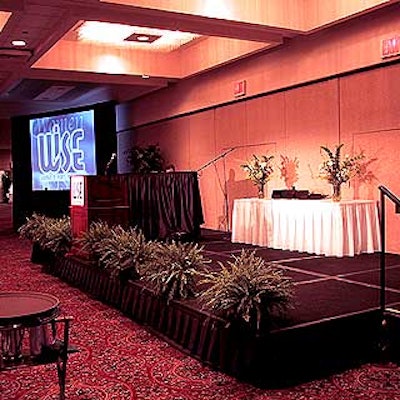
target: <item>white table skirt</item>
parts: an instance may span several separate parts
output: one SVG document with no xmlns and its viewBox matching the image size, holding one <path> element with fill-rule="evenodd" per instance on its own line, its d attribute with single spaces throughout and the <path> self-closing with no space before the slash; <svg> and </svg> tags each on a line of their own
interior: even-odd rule
<svg viewBox="0 0 400 400">
<path fill-rule="evenodd" d="M 328 256 L 352 256 L 363 253 L 372 253 L 380 250 L 380 236 L 378 210 L 375 202 L 368 200 L 359 200 L 343 201 L 336 203 L 329 200 L 268 200 L 252 198 L 248 199 L 236 199 L 234 203 L 232 225 L 232 242 L 246 243 L 285 250 L 294 250 Z"/>
</svg>

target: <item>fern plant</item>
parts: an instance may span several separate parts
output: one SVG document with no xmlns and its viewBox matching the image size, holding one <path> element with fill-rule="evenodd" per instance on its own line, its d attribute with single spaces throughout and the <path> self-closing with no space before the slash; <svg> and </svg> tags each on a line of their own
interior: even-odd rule
<svg viewBox="0 0 400 400">
<path fill-rule="evenodd" d="M 203 248 L 193 243 L 181 243 L 173 241 L 169 243 L 158 244 L 155 248 L 155 257 L 153 261 L 147 265 L 147 268 L 141 270 L 142 279 L 150 284 L 156 294 L 164 297 L 169 301 L 173 299 L 183 299 L 196 295 L 196 278 L 203 273 L 206 265 L 209 261 L 203 256 Z"/>
<path fill-rule="evenodd" d="M 27 219 L 26 223 L 21 226 L 18 231 L 20 236 L 28 239 L 38 244 L 43 249 L 49 250 L 57 254 L 64 254 L 70 250 L 72 240 L 70 218 L 66 216 L 59 218 L 53 218 L 35 213 L 33 213 L 31 217 Z"/>
<path fill-rule="evenodd" d="M 89 226 L 88 230 L 81 233 L 75 241 L 79 249 L 83 254 L 87 254 L 89 258 L 97 262 L 101 255 L 100 241 L 111 236 L 113 231 L 113 227 L 109 226 L 107 222 L 99 220 L 100 221 L 92 221 Z"/>
<path fill-rule="evenodd" d="M 46 218 L 45 228 L 46 232 L 45 239 L 43 246 L 44 248 L 53 252 L 57 254 L 66 254 L 70 250 L 72 242 L 72 238 L 70 218 L 66 216 L 59 218 Z"/>
<path fill-rule="evenodd" d="M 27 217 L 25 222 L 18 230 L 19 235 L 24 238 L 36 243 L 41 244 L 46 236 L 45 223 L 46 225 L 46 218 L 44 215 L 33 213 L 31 217 Z"/>
<path fill-rule="evenodd" d="M 293 284 L 290 278 L 286 277 L 276 264 L 268 263 L 253 252 L 243 250 L 239 256 L 233 256 L 234 262 L 228 261 L 226 266 L 220 262 L 221 270 L 216 272 L 207 272 L 199 284 L 204 284 L 208 287 L 201 295 L 201 300 L 214 311 L 221 312 L 227 316 L 236 319 L 242 319 L 252 326 L 256 325 L 256 330 L 259 331 L 261 322 L 264 318 L 269 317 L 275 311 L 281 311 L 288 307 L 293 294 Z"/>
<path fill-rule="evenodd" d="M 153 247 L 153 242 L 147 241 L 142 233 L 132 228 L 125 230 L 119 226 L 111 230 L 110 235 L 100 240 L 96 247 L 96 251 L 99 256 L 99 263 L 104 269 L 109 271 L 111 276 L 115 277 L 120 276 L 126 276 L 130 278 L 137 278 L 139 274 L 138 270 L 152 260 L 154 254 Z"/>
</svg>

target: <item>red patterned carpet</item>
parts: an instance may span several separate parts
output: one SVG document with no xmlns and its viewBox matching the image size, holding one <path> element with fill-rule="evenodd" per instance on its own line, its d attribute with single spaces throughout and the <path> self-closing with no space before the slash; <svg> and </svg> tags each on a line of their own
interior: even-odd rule
<svg viewBox="0 0 400 400">
<path fill-rule="evenodd" d="M 60 298 L 64 314 L 74 316 L 70 341 L 79 348 L 80 352 L 69 356 L 66 394 L 68 400 L 261 400 L 355 400 L 400 400 L 400 368 L 393 365 L 368 365 L 329 378 L 279 390 L 267 390 L 256 388 L 203 366 L 197 361 L 181 353 L 153 336 L 140 326 L 125 317 L 119 312 L 93 299 L 55 278 L 41 272 L 41 267 L 30 262 L 31 245 L 11 233 L 10 222 L 11 205 L 0 205 L 0 278 L 1 290 L 30 290 L 47 292 Z M 48 365 L 43 367 L 25 368 L 0 373 L 0 400 L 56 400 L 59 392 L 55 365 Z"/>
</svg>

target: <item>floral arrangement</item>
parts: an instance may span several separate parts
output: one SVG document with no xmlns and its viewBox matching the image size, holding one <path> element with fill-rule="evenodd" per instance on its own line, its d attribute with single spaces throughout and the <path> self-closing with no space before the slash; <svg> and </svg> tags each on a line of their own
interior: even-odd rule
<svg viewBox="0 0 400 400">
<path fill-rule="evenodd" d="M 319 177 L 326 180 L 333 185 L 339 185 L 348 181 L 360 173 L 361 169 L 361 165 L 360 161 L 365 158 L 364 152 L 362 152 L 352 157 L 346 154 L 342 160 L 341 155 L 341 151 L 344 144 L 339 144 L 333 152 L 328 148 L 321 145 L 321 149 L 325 152 L 328 157 L 319 167 Z"/>
<path fill-rule="evenodd" d="M 288 189 L 293 187 L 294 183 L 298 180 L 298 175 L 297 171 L 299 167 L 299 161 L 296 156 L 294 159 L 291 159 L 287 156 L 285 156 L 281 155 L 281 165 L 280 163 L 279 169 L 281 173 L 281 177 L 285 182 L 285 184 Z"/>
<path fill-rule="evenodd" d="M 248 175 L 248 179 L 252 181 L 256 185 L 260 186 L 264 186 L 268 182 L 273 171 L 272 161 L 274 156 L 263 155 L 259 157 L 253 154 L 253 159 L 244 164 L 240 166 L 246 171 Z"/>
</svg>

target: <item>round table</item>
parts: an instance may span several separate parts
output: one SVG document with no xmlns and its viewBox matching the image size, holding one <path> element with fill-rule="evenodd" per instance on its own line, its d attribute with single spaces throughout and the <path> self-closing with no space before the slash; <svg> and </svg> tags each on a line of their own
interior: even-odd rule
<svg viewBox="0 0 400 400">
<path fill-rule="evenodd" d="M 14 291 L 10 292 L 0 292 L 0 328 L 9 328 L 17 326 L 29 327 L 36 326 L 53 319 L 59 314 L 59 309 L 60 303 L 57 297 L 45 293 L 26 291 Z"/>
<path fill-rule="evenodd" d="M 29 327 L 31 350 L 34 354 L 40 352 L 44 334 L 43 325 L 53 320 L 59 315 L 60 309 L 60 302 L 56 297 L 45 293 L 26 291 L 14 291 L 10 292 L 0 292 L 0 337 L 1 341 L 0 346 L 0 361 L 12 361 L 21 358 L 21 348 L 25 330 Z"/>
</svg>

